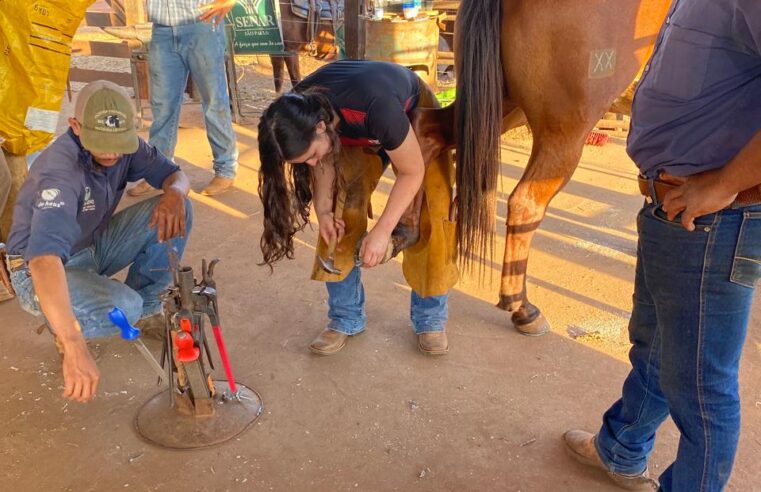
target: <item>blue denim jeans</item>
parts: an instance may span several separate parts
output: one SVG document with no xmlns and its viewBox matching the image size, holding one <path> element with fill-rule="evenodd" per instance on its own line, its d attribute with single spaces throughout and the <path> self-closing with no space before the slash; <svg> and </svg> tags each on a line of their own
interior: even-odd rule
<svg viewBox="0 0 761 492">
<path fill-rule="evenodd" d="M 64 266 L 72 308 L 86 338 L 100 337 L 116 334 L 119 329 L 108 320 L 107 313 L 115 306 L 121 308 L 133 324 L 141 318 L 161 311 L 160 293 L 168 287 L 172 280 L 168 258 L 168 247 L 174 247 L 181 258 L 192 226 L 192 208 L 190 200 L 186 200 L 186 235 L 163 244 L 158 242 L 156 230 L 148 228 L 152 212 L 160 197 L 155 197 L 127 208 L 112 217 L 107 228 L 93 245 L 78 252 L 69 258 Z M 11 279 L 22 309 L 34 315 L 42 317 L 42 312 L 27 268 L 12 272 Z M 108 278 L 131 264 L 125 283 Z"/>
<path fill-rule="evenodd" d="M 224 59 L 225 47 L 225 32 L 223 24 L 214 30 L 208 21 L 172 27 L 154 24 L 149 51 L 149 72 L 153 120 L 149 134 L 149 142 L 170 159 L 174 157 L 181 106 L 188 76 L 190 75 L 201 97 L 207 135 L 212 150 L 214 171 L 217 176 L 234 178 L 237 170 L 238 156 L 227 87 Z"/>
<path fill-rule="evenodd" d="M 365 296 L 361 278 L 360 268 L 354 267 L 344 280 L 337 282 L 326 282 L 329 308 L 328 316 L 330 320 L 328 327 L 336 331 L 349 335 L 355 335 L 364 331 L 367 318 L 365 312 Z M 411 295 L 410 315 L 416 335 L 427 332 L 443 332 L 448 318 L 448 294 L 440 296 L 420 297 L 412 290 Z"/>
<path fill-rule="evenodd" d="M 623 386 L 622 397 L 605 413 L 596 443 L 603 461 L 613 472 L 636 475 L 644 470 L 653 447 L 656 430 L 670 413 L 681 434 L 676 459 L 659 478 L 662 491 L 721 491 L 730 477 L 740 431 L 740 406 L 738 388 L 738 372 L 755 282 L 761 277 L 761 206 L 726 210 L 696 219 L 696 231 L 688 232 L 677 222 L 669 222 L 656 204 L 644 206 L 638 216 L 639 240 L 632 316 L 629 324 L 632 369 Z"/>
</svg>

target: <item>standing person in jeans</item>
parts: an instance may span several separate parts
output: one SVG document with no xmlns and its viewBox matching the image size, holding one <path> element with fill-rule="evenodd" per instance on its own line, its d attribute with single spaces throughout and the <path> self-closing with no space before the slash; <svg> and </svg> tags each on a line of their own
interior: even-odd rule
<svg viewBox="0 0 761 492">
<path fill-rule="evenodd" d="M 623 396 L 605 413 L 597 435 L 575 429 L 564 434 L 565 443 L 577 461 L 605 470 L 616 483 L 628 489 L 656 490 L 659 484 L 648 476 L 647 462 L 659 426 L 670 414 L 681 434 L 676 459 L 660 476 L 660 491 L 721 491 L 729 479 L 740 433 L 739 366 L 754 289 L 761 275 L 761 47 L 761 3 L 755 0 L 676 0 L 672 6 L 635 95 L 628 151 L 643 176 L 641 188 L 647 199 L 637 218 L 639 237 L 632 315 L 629 326 L 632 370 L 623 385 Z"/>
<path fill-rule="evenodd" d="M 118 328 L 109 321 L 107 314 L 115 305 L 123 310 L 130 322 L 150 331 L 163 331 L 164 321 L 159 295 L 172 282 L 167 248 L 172 247 L 182 256 L 192 219 L 188 179 L 177 166 L 137 136 L 132 102 L 122 87 L 105 81 L 96 81 L 85 87 L 78 95 L 74 118 L 69 118 L 70 129 L 48 146 L 37 159 L 19 193 L 14 210 L 13 224 L 9 238 L 7 263 L 13 285 L 22 308 L 33 315 L 42 316 L 55 335 L 63 356 L 64 398 L 86 402 L 96 393 L 99 372 L 84 340 L 118 333 Z M 141 178 L 164 191 L 162 195 L 141 202 L 114 214 L 127 183 Z M 129 271 L 125 283 L 109 278 L 129 265 Z"/>
<path fill-rule="evenodd" d="M 189 74 L 201 97 L 207 136 L 212 151 L 215 176 L 202 192 L 206 195 L 217 195 L 232 188 L 238 167 L 238 155 L 227 87 L 224 59 L 226 42 L 223 18 L 235 4 L 235 0 L 218 0 L 209 4 L 202 0 L 147 0 L 148 18 L 153 24 L 149 53 L 149 71 L 152 114 L 153 118 L 149 133 L 149 143 L 173 160 L 176 145 L 179 120 L 184 91 Z M 130 196 L 140 196 L 152 190 L 151 184 L 144 181 L 127 191 Z"/>
<path fill-rule="evenodd" d="M 361 61 L 340 61 L 323 66 L 275 101 L 264 111 L 259 124 L 259 150 L 261 162 L 259 193 L 264 205 L 264 230 L 261 240 L 264 262 L 270 265 L 284 257 L 293 258 L 293 236 L 309 223 L 309 208 L 313 204 L 321 238 L 317 250 L 318 256 L 327 257 L 326 244 L 336 241 L 335 263 L 342 271 L 338 274 L 327 274 L 317 261 L 311 278 L 327 282 L 329 324 L 310 345 L 310 350 L 321 355 L 332 355 L 342 350 L 349 338 L 364 331 L 366 322 L 364 291 L 359 266 L 371 269 L 389 258 L 389 251 L 404 251 L 403 272 L 412 289 L 410 311 L 420 352 L 431 355 L 445 354 L 449 348 L 445 327 L 448 316 L 448 290 L 457 281 L 456 248 L 448 246 L 445 230 L 452 236 L 454 224 L 448 221 L 452 190 L 453 167 L 448 155 L 436 157 L 426 164 L 410 118 L 416 107 L 432 107 L 438 104 L 431 90 L 409 69 L 392 63 Z M 369 198 L 388 163 L 393 165 L 396 177 L 383 212 L 366 235 Z M 357 245 L 357 263 L 351 258 Z"/>
</svg>

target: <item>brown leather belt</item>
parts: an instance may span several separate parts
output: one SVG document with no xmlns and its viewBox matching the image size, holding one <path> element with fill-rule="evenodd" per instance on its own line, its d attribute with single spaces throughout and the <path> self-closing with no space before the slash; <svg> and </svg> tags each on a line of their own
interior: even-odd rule
<svg viewBox="0 0 761 492">
<path fill-rule="evenodd" d="M 638 181 L 639 189 L 642 195 L 651 199 L 658 203 L 662 203 L 665 195 L 668 191 L 676 187 L 677 185 L 658 180 L 653 181 L 653 187 L 656 197 L 652 196 L 650 184 L 650 180 L 642 176 L 638 176 Z M 761 204 L 761 185 L 759 185 L 739 192 L 736 199 L 728 208 L 732 208 L 743 207 L 756 204 Z"/>
</svg>

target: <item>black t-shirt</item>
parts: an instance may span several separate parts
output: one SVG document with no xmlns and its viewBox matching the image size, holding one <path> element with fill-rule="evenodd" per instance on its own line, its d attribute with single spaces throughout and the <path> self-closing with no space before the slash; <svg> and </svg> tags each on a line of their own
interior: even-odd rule
<svg viewBox="0 0 761 492">
<path fill-rule="evenodd" d="M 309 88 L 320 90 L 328 97 L 341 120 L 338 130 L 343 146 L 370 146 L 379 145 L 386 150 L 393 150 L 399 147 L 405 139 L 410 127 L 408 113 L 417 106 L 420 91 L 418 75 L 405 67 L 387 62 L 346 60 L 334 62 L 324 66 L 314 72 L 297 85 L 295 90 L 300 92 Z"/>
</svg>

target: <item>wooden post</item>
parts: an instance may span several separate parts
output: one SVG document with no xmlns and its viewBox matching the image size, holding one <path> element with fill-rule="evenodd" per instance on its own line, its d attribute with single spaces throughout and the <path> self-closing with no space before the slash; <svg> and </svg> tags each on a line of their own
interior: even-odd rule
<svg viewBox="0 0 761 492">
<path fill-rule="evenodd" d="M 6 242 L 10 231 L 14 206 L 19 191 L 28 174 L 26 156 L 10 154 L 3 150 L 3 153 L 9 169 L 11 177 L 11 183 L 10 192 L 7 201 L 0 217 L 0 242 Z"/>
<path fill-rule="evenodd" d="M 145 0 L 106 0 L 115 14 L 116 15 L 124 18 L 125 25 L 130 26 L 147 22 L 147 17 Z"/>
<path fill-rule="evenodd" d="M 356 60 L 361 59 L 360 52 L 360 4 L 363 0 L 345 0 L 344 22 L 345 44 L 347 59 Z"/>
</svg>

